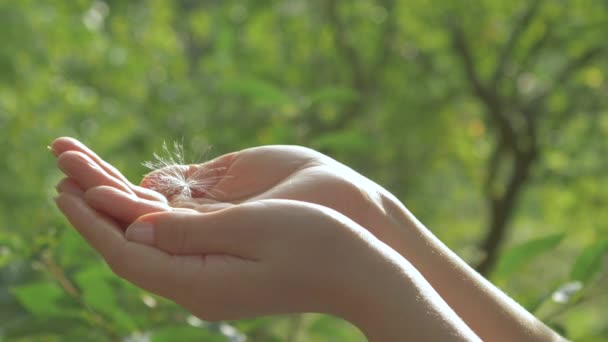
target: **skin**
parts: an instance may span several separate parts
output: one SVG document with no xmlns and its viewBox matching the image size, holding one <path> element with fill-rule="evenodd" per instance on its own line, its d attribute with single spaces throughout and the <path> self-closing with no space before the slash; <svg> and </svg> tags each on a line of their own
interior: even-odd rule
<svg viewBox="0 0 608 342">
<path fill-rule="evenodd" d="M 388 279 L 375 282 L 351 279 L 348 284 L 362 283 L 372 287 L 382 283 L 382 289 L 363 289 L 356 293 L 374 293 L 373 300 L 360 300 L 376 314 L 366 316 L 361 314 L 351 298 L 341 304 L 333 304 L 336 309 L 314 310 L 339 315 L 359 326 L 371 340 L 400 340 L 415 331 L 444 332 L 443 340 L 476 338 L 468 327 L 484 340 L 501 341 L 546 341 L 561 340 L 557 335 L 479 275 L 438 240 L 390 193 L 358 173 L 328 157 L 309 149 L 291 146 L 267 146 L 248 149 L 223 156 L 204 164 L 184 166 L 188 174 L 208 180 L 208 191 L 197 193 L 193 200 L 183 201 L 151 191 L 157 180 L 158 172 L 147 175 L 140 186 L 132 185 L 117 171 L 79 142 L 68 138 L 59 138 L 51 146 L 58 159 L 58 166 L 69 176 L 58 185 L 60 196 L 58 203 L 68 218 L 75 210 L 60 204 L 62 194 L 80 199 L 81 211 L 85 206 L 105 214 L 118 227 L 126 228 L 131 222 L 156 217 L 162 214 L 144 215 L 162 211 L 166 215 L 211 215 L 227 212 L 250 205 L 272 208 L 275 203 L 307 203 L 323 213 L 331 209 L 331 214 L 303 214 L 303 222 L 315 219 L 316 215 L 338 217 L 360 236 L 363 231 L 369 238 L 364 241 L 374 241 L 372 250 L 384 250 L 382 260 L 395 267 L 370 267 L 365 273 L 381 270 L 378 275 L 367 279 Z M 399 312 L 405 308 L 420 308 L 412 304 L 412 298 L 424 298 L 421 311 Z M 319 232 L 304 223 L 302 229 L 318 235 L 336 223 L 327 222 Z M 411 326 L 403 323 L 403 317 L 411 318 L 418 323 Z M 361 257 L 358 264 L 367 259 L 376 260 L 371 252 L 368 257 Z M 348 267 L 333 265 L 331 269 L 348 269 Z M 131 280 L 136 284 L 155 292 L 136 280 Z M 382 331 L 393 332 L 390 336 L 381 336 Z M 333 302 L 319 295 L 325 304 Z M 266 213 L 264 220 L 277 215 Z M 116 272 L 129 280 L 129 274 Z M 131 234 L 128 228 L 125 235 L 127 241 Z M 179 302 L 168 294 L 156 292 Z M 358 247 L 350 251 L 371 249 Z M 273 205 L 258 206 L 269 201 Z M 348 265 L 350 257 L 341 261 Z M 163 251 L 174 252 L 158 245 Z M 295 205 L 290 213 L 298 211 Z M 376 317 L 384 318 L 378 324 Z M 310 246 L 317 247 L 318 241 Z"/>
</svg>

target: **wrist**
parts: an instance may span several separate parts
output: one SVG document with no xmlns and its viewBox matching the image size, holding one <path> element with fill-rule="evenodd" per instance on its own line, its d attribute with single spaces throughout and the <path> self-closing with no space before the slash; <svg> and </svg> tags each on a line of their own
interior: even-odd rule
<svg viewBox="0 0 608 342">
<path fill-rule="evenodd" d="M 387 233 L 390 237 L 391 245 L 398 253 L 411 262 L 416 268 L 449 305 L 463 320 L 476 333 L 482 338 L 500 341 L 557 340 L 556 334 L 477 272 L 444 244 L 410 213 L 402 204 L 398 203 L 391 216 L 393 223 Z"/>
<path fill-rule="evenodd" d="M 341 312 L 340 316 L 349 321 L 360 329 L 370 341 L 432 340 L 451 341 L 461 341 L 478 340 L 475 335 L 434 290 L 413 265 L 386 246 L 380 246 L 380 252 L 382 256 L 375 265 L 369 265 L 365 273 L 367 278 L 359 282 L 360 286 L 358 291 L 361 295 Z"/>
</svg>

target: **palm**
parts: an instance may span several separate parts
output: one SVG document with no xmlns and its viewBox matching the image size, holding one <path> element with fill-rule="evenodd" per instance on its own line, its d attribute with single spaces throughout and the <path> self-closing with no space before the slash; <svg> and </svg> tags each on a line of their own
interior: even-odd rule
<svg viewBox="0 0 608 342">
<path fill-rule="evenodd" d="M 213 178 L 207 191 L 186 202 L 176 203 L 176 205 L 204 210 L 205 205 L 216 202 L 234 204 L 267 199 L 288 199 L 309 202 L 325 206 L 340 212 L 374 233 L 379 233 L 377 226 L 382 226 L 386 217 L 386 205 L 395 205 L 395 201 L 389 193 L 373 182 L 327 156 L 306 148 L 294 146 L 262 146 L 248 149 L 221 157 L 205 164 L 191 166 L 190 173 Z M 157 172 L 149 175 L 142 182 L 142 186 L 154 188 Z"/>
</svg>

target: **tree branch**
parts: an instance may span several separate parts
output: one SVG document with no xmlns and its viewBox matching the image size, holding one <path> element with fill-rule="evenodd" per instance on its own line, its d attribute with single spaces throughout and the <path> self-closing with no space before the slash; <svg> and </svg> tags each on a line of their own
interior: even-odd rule
<svg viewBox="0 0 608 342">
<path fill-rule="evenodd" d="M 344 128 L 357 114 L 361 113 L 361 108 L 364 103 L 363 99 L 368 92 L 374 88 L 377 82 L 380 69 L 384 67 L 390 54 L 390 49 L 393 35 L 395 31 L 395 17 L 393 13 L 394 4 L 394 0 L 382 0 L 381 5 L 387 10 L 387 17 L 381 30 L 381 36 L 374 55 L 377 58 L 366 67 L 357 50 L 350 40 L 347 33 L 348 30 L 340 15 L 337 1 L 330 1 L 326 2 L 326 11 L 330 22 L 333 28 L 333 38 L 334 44 L 339 55 L 346 60 L 352 75 L 352 86 L 360 95 L 360 100 L 351 102 L 345 106 L 337 118 L 327 130 L 335 130 Z"/>
<path fill-rule="evenodd" d="M 551 95 L 557 89 L 561 86 L 569 82 L 572 76 L 574 76 L 581 68 L 585 66 L 595 58 L 608 51 L 608 46 L 604 45 L 601 45 L 590 48 L 580 55 L 569 62 L 565 66 L 557 75 L 549 87 L 548 87 L 540 94 L 529 102 L 527 110 L 533 110 L 542 104 L 543 101 Z"/>
<path fill-rule="evenodd" d="M 489 102 L 490 98 L 489 93 L 482 81 L 475 67 L 475 62 L 470 49 L 467 39 L 463 30 L 459 25 L 452 25 L 452 44 L 454 49 L 462 61 L 466 76 L 474 92 L 484 103 Z"/>
<path fill-rule="evenodd" d="M 380 2 L 383 8 L 386 10 L 387 16 L 383 24 L 381 36 L 378 41 L 379 43 L 377 49 L 376 58 L 370 71 L 369 72 L 370 75 L 375 75 L 380 68 L 386 63 L 390 54 L 392 39 L 396 30 L 396 17 L 394 13 L 395 5 L 395 0 L 384 0 Z"/>
<path fill-rule="evenodd" d="M 516 139 L 516 133 L 510 121 L 503 111 L 500 99 L 495 91 L 485 86 L 478 73 L 475 67 L 475 62 L 465 34 L 462 28 L 458 25 L 451 25 L 452 33 L 452 44 L 455 51 L 462 61 L 466 76 L 472 88 L 474 93 L 486 107 L 486 111 L 495 127 L 499 132 L 501 139 L 513 146 Z"/>
<path fill-rule="evenodd" d="M 523 34 L 530 25 L 536 15 L 538 14 L 542 0 L 535 0 L 530 2 L 526 9 L 521 13 L 509 36 L 498 57 L 497 64 L 490 82 L 490 87 L 496 89 L 504 77 L 504 75 L 509 65 L 509 60 L 513 53 Z"/>
<path fill-rule="evenodd" d="M 553 32 L 555 24 L 555 21 L 548 21 L 545 25 L 545 29 L 542 35 L 535 40 L 527 50 L 519 63 L 517 75 L 520 75 L 523 71 L 527 70 L 534 61 L 535 57 L 538 57 L 539 53 L 547 44 L 553 37 Z"/>
<path fill-rule="evenodd" d="M 212 48 L 213 44 L 211 41 L 202 41 L 196 37 L 190 26 L 182 19 L 188 15 L 188 14 L 197 10 L 201 5 L 199 2 L 191 0 L 182 0 L 176 2 L 175 6 L 178 13 L 173 24 L 176 29 L 178 35 L 183 43 L 186 52 L 189 74 L 194 76 L 198 71 L 198 65 L 203 55 Z"/>
<path fill-rule="evenodd" d="M 494 267 L 498 259 L 500 247 L 507 231 L 508 224 L 514 212 L 518 197 L 524 185 L 529 178 L 531 165 L 535 162 L 538 156 L 535 149 L 530 149 L 532 150 L 515 153 L 512 172 L 505 188 L 505 193 L 500 198 L 490 198 L 491 214 L 489 220 L 489 227 L 488 232 L 481 244 L 481 249 L 485 253 L 485 257 L 482 261 L 476 268 L 479 273 L 486 276 Z"/>
<path fill-rule="evenodd" d="M 326 10 L 329 20 L 334 28 L 332 37 L 337 51 L 348 63 L 353 73 L 354 82 L 357 89 L 362 88 L 365 83 L 365 74 L 358 54 L 347 35 L 347 29 L 340 17 L 339 12 L 337 7 L 339 2 L 337 1 L 326 1 Z"/>
<path fill-rule="evenodd" d="M 498 258 L 500 247 L 507 231 L 509 221 L 512 216 L 519 195 L 529 177 L 530 167 L 537 158 L 536 137 L 537 123 L 532 116 L 526 118 L 523 112 L 516 113 L 525 123 L 525 129 L 517 131 L 513 125 L 498 93 L 496 87 L 485 85 L 475 67 L 474 58 L 463 29 L 457 25 L 452 25 L 452 41 L 454 50 L 461 60 L 464 68 L 466 77 L 472 88 L 473 92 L 486 107 L 486 113 L 497 130 L 496 145 L 492 155 L 488 161 L 488 172 L 485 184 L 487 198 L 490 209 L 487 234 L 480 245 L 485 254 L 484 260 L 478 265 L 477 270 L 483 274 L 489 273 L 493 268 Z M 493 191 L 497 183 L 498 171 L 501 164 L 510 155 L 514 158 L 510 164 L 511 174 L 506 182 L 504 192 L 496 195 Z M 522 33 L 514 32 L 512 42 L 506 44 L 505 49 L 511 51 Z M 529 21 L 538 9 L 532 8 L 524 21 Z M 497 65 L 507 64 L 507 58 L 511 52 L 506 52 L 504 61 L 499 61 Z M 521 28 L 516 30 L 522 30 L 528 24 L 524 23 Z M 502 71 L 498 71 L 500 80 Z"/>
<path fill-rule="evenodd" d="M 505 144 L 497 140 L 494 147 L 493 151 L 488 161 L 487 166 L 487 174 L 485 178 L 484 186 L 484 190 L 486 197 L 490 199 L 496 197 L 495 190 L 498 173 L 499 168 L 506 155 L 507 150 Z"/>
</svg>

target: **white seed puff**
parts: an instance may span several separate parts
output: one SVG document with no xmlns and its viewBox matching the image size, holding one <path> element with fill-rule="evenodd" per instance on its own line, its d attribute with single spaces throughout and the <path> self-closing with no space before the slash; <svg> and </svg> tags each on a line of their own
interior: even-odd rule
<svg viewBox="0 0 608 342">
<path fill-rule="evenodd" d="M 212 169 L 204 167 L 204 164 L 186 164 L 185 161 L 183 145 L 177 142 L 173 142 L 170 147 L 165 141 L 162 145 L 162 153 L 153 153 L 153 160 L 144 162 L 143 165 L 152 171 L 146 175 L 146 186 L 162 194 L 169 199 L 173 201 L 187 200 L 195 197 L 208 196 L 213 197 L 211 187 L 217 183 L 224 176 L 216 176 L 218 169 Z"/>
</svg>

